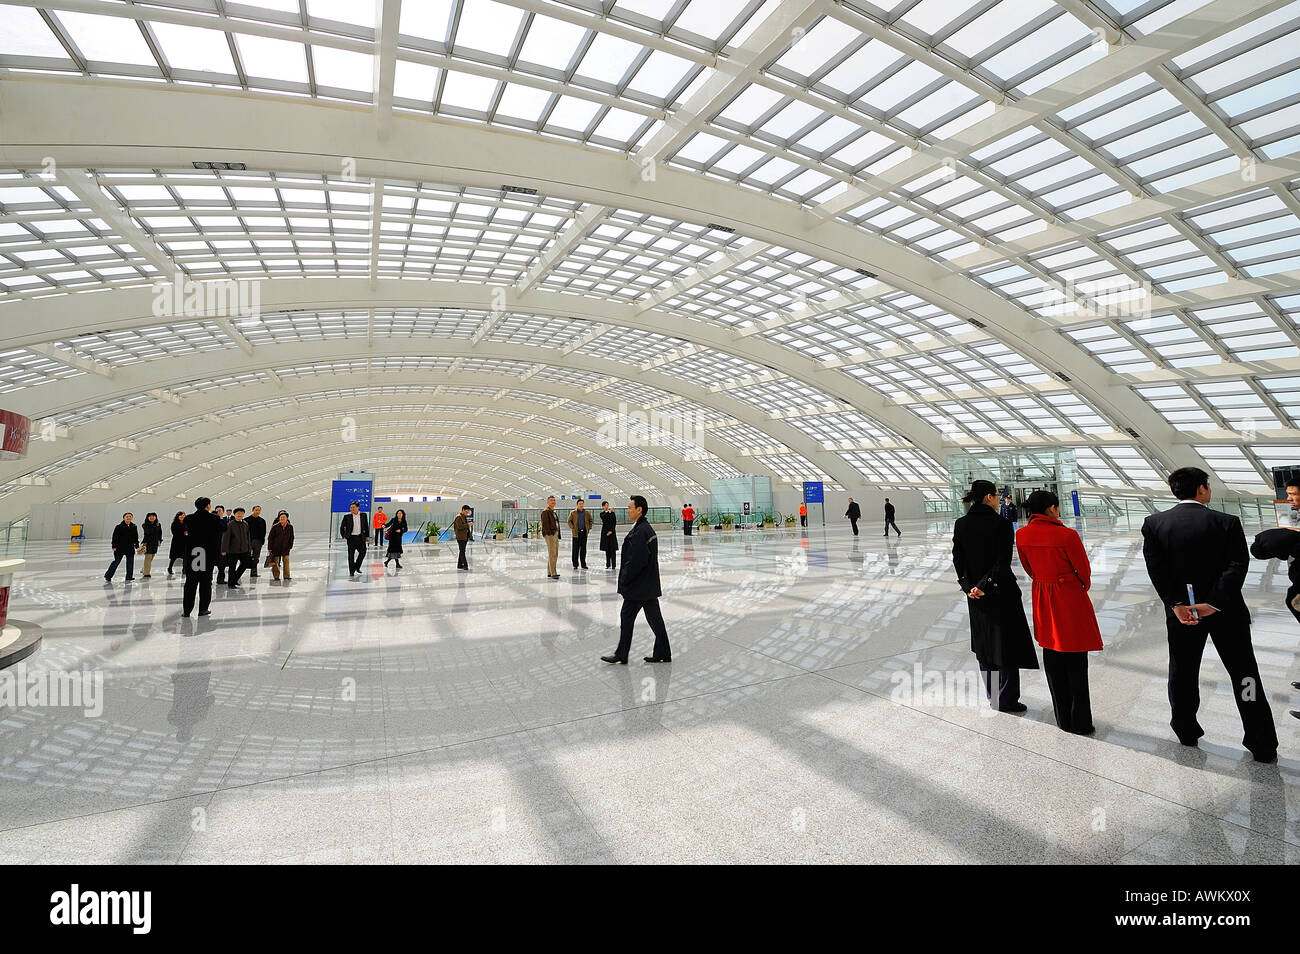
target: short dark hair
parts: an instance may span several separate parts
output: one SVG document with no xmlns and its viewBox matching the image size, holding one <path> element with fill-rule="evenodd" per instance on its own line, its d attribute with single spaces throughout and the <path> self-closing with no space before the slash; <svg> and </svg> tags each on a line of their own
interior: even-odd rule
<svg viewBox="0 0 1300 954">
<path fill-rule="evenodd" d="M 629 499 L 631 503 L 635 504 L 642 511 L 643 515 L 648 511 L 648 505 L 645 497 L 640 495 L 632 495 Z"/>
<path fill-rule="evenodd" d="M 1055 493 L 1045 490 L 1035 490 L 1029 496 L 1025 504 L 1030 514 L 1045 514 L 1050 507 L 1060 505 L 1059 497 Z"/>
<path fill-rule="evenodd" d="M 355 500 L 349 504 L 349 507 L 354 506 L 360 507 L 359 501 Z"/>
<path fill-rule="evenodd" d="M 468 505 L 462 505 L 462 507 L 460 508 L 462 512 L 467 511 L 471 509 Z"/>
<path fill-rule="evenodd" d="M 233 511 L 235 514 L 244 513 L 246 512 L 244 507 L 238 507 Z"/>
<path fill-rule="evenodd" d="M 124 518 L 128 516 L 133 516 L 133 512 L 126 512 L 122 515 L 122 519 L 126 519 Z"/>
<path fill-rule="evenodd" d="M 200 497 L 195 500 L 196 510 L 203 510 L 210 506 L 211 502 L 210 498 L 204 497 Z"/>
<path fill-rule="evenodd" d="M 217 504 L 216 509 L 220 509 L 224 510 L 226 508 L 222 505 L 218 505 Z"/>
<path fill-rule="evenodd" d="M 963 503 L 972 504 L 980 502 L 987 496 L 997 492 L 995 485 L 990 480 L 978 479 L 973 481 L 970 490 L 963 498 Z"/>
<path fill-rule="evenodd" d="M 1200 487 L 1209 487 L 1209 476 L 1207 472 L 1197 467 L 1184 467 L 1176 470 L 1168 476 L 1168 481 L 1171 492 L 1178 500 L 1186 500 L 1195 498 Z"/>
<path fill-rule="evenodd" d="M 1285 485 L 1285 489 L 1289 490 L 1293 487 L 1300 488 L 1300 478 L 1296 478 L 1287 481 Z"/>
</svg>

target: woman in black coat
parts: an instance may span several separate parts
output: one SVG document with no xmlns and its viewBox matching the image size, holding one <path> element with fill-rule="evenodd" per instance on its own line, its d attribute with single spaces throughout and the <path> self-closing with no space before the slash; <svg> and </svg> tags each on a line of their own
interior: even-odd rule
<svg viewBox="0 0 1300 954">
<path fill-rule="evenodd" d="M 610 506 L 608 501 L 603 501 L 600 516 L 602 526 L 601 530 L 600 549 L 606 556 L 606 569 L 612 569 L 616 568 L 618 549 L 618 542 L 616 532 L 617 514 Z"/>
<path fill-rule="evenodd" d="M 403 536 L 408 530 L 405 511 L 399 508 L 394 515 L 386 524 L 384 530 L 388 544 L 386 558 L 383 565 L 387 566 L 390 560 L 395 560 L 397 569 L 401 569 L 400 555 L 404 552 L 402 542 Z"/>
<path fill-rule="evenodd" d="M 992 672 L 999 672 L 999 685 L 995 707 L 1002 712 L 1023 712 L 1026 708 L 1020 701 L 1020 669 L 1038 669 L 1039 665 L 1017 583 L 1011 569 L 1014 535 L 1013 523 L 999 515 L 996 488 L 990 480 L 975 480 L 964 500 L 969 506 L 968 513 L 954 523 L 953 560 L 960 586 L 967 597 L 970 619 L 972 649 L 983 674 L 987 696 L 993 701 Z"/>
<path fill-rule="evenodd" d="M 184 511 L 177 511 L 170 526 L 171 540 L 169 550 L 168 575 L 173 576 L 173 566 L 175 562 L 180 561 L 184 567 L 185 549 L 185 534 L 183 525 Z"/>
</svg>

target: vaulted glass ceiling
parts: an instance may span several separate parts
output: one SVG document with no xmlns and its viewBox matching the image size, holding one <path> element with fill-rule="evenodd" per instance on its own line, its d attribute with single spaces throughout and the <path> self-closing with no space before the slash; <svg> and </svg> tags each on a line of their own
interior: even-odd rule
<svg viewBox="0 0 1300 954">
<path fill-rule="evenodd" d="M 385 464 L 385 475 L 441 493 L 533 495 L 558 487 L 700 491 L 711 476 L 767 472 L 779 481 L 944 489 L 942 457 L 948 450 L 1062 444 L 1077 447 L 1084 485 L 1136 493 L 1158 487 L 1169 467 L 1200 462 L 1233 490 L 1265 493 L 1272 464 L 1294 462 L 1300 441 L 1300 3 L 1186 0 L 1110 4 L 1096 0 L 916 0 L 877 4 L 823 0 L 437 0 L 124 3 L 118 0 L 0 4 L 0 80 L 11 108 L 0 175 L 0 401 L 44 421 L 56 438 L 0 473 L 9 506 L 144 485 L 181 494 L 197 477 L 302 494 L 337 464 L 319 438 L 335 426 L 313 403 L 356 404 L 380 439 L 367 460 L 398 444 L 412 451 Z M 267 299 L 255 317 L 152 316 L 149 286 L 179 271 L 190 280 L 256 280 Z M 596 431 L 618 408 L 675 408 L 704 423 L 697 442 L 603 448 Z M 491 144 L 483 163 L 513 171 L 509 180 L 416 148 L 426 133 Z M 214 454 L 211 444 L 238 427 L 262 455 Z M 67 109 L 87 94 L 118 110 L 92 135 L 93 118 Z M 564 156 L 623 183 L 620 194 L 565 168 Z M 323 145 L 310 128 L 338 122 L 351 138 Z M 230 169 L 199 136 L 243 142 L 229 148 Z M 750 218 L 715 215 L 712 206 L 756 210 Z M 390 155 L 382 169 L 355 157 Z"/>
</svg>

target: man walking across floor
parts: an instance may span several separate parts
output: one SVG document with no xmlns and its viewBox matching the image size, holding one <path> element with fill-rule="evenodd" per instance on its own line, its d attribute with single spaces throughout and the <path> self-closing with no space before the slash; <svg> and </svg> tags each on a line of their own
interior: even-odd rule
<svg viewBox="0 0 1300 954">
<path fill-rule="evenodd" d="M 547 579 L 560 579 L 556 567 L 558 556 L 559 528 L 558 516 L 555 512 L 556 499 L 553 495 L 547 498 L 547 506 L 541 513 L 540 518 L 542 535 L 547 549 Z"/>
<path fill-rule="evenodd" d="M 623 539 L 617 592 L 624 597 L 620 621 L 620 640 L 614 654 L 601 657 L 603 662 L 627 665 L 636 617 L 643 610 L 655 638 L 652 655 L 644 658 L 646 663 L 665 663 L 671 661 L 671 653 L 665 624 L 659 605 L 661 591 L 657 552 L 657 535 L 646 518 L 647 502 L 643 496 L 635 495 L 630 498 L 627 514 L 632 527 Z"/>
<path fill-rule="evenodd" d="M 245 520 L 248 527 L 250 542 L 250 579 L 257 579 L 262 550 L 267 538 L 267 523 L 261 515 L 262 507 L 254 506 L 251 514 Z"/>
<path fill-rule="evenodd" d="M 585 502 L 579 499 L 574 510 L 569 513 L 568 524 L 571 532 L 572 546 L 572 560 L 574 569 L 578 568 L 587 569 L 586 558 L 588 535 L 591 529 L 591 514 L 585 510 Z"/>
<path fill-rule="evenodd" d="M 224 530 L 222 520 L 211 512 L 211 502 L 209 498 L 201 497 L 195 500 L 196 511 L 184 519 L 185 536 L 183 616 L 189 617 L 194 608 L 196 594 L 198 598 L 198 609 L 200 617 L 209 615 L 213 581 L 213 570 L 221 562 L 221 540 Z"/>
<path fill-rule="evenodd" d="M 104 576 L 106 583 L 110 583 L 121 561 L 125 558 L 127 564 L 125 581 L 129 583 L 134 580 L 134 560 L 139 543 L 139 530 L 133 523 L 133 514 L 124 513 L 121 521 L 114 529 L 111 540 L 113 559 Z"/>
<path fill-rule="evenodd" d="M 696 516 L 694 508 L 688 503 L 682 508 L 681 515 L 684 536 L 691 536 L 693 533 L 693 524 Z"/>
<path fill-rule="evenodd" d="M 227 585 L 229 589 L 238 588 L 240 579 L 244 571 L 251 563 L 251 544 L 249 526 L 244 518 L 245 512 L 244 508 L 240 507 L 235 509 L 231 520 L 226 526 L 221 539 L 221 550 L 226 562 L 227 574 Z"/>
<path fill-rule="evenodd" d="M 1207 637 L 1212 641 L 1229 676 L 1233 695 L 1244 729 L 1243 744 L 1259 762 L 1272 762 L 1276 757 L 1278 739 L 1266 692 L 1262 685 L 1251 639 L 1250 614 L 1241 592 L 1249 561 L 1244 533 L 1239 518 L 1208 508 L 1211 495 L 1208 473 L 1198 468 L 1186 466 L 1169 475 L 1169 487 L 1179 503 L 1173 508 L 1147 516 L 1142 526 L 1143 552 L 1149 576 L 1165 608 L 1169 651 L 1168 692 L 1171 709 L 1171 726 L 1182 745 L 1195 746 L 1204 732 L 1197 718 L 1200 699 L 1199 670 Z"/>
<path fill-rule="evenodd" d="M 848 506 L 845 515 L 850 521 L 854 537 L 860 534 L 857 526 L 857 522 L 861 516 L 860 506 L 850 496 Z"/>
<path fill-rule="evenodd" d="M 897 535 L 901 537 L 901 532 L 895 522 L 895 508 L 888 498 L 884 498 L 884 517 L 885 523 L 884 532 L 884 536 L 888 538 L 890 527 L 894 529 Z"/>
<path fill-rule="evenodd" d="M 361 512 L 358 504 L 355 500 L 350 506 L 350 513 L 344 516 L 340 528 L 340 535 L 346 542 L 348 553 L 349 578 L 353 580 L 360 571 L 369 539 L 369 524 L 366 514 Z"/>
<path fill-rule="evenodd" d="M 466 544 L 473 539 L 468 517 L 471 508 L 467 505 L 463 505 L 459 513 L 453 521 L 453 531 L 458 547 L 458 557 L 457 570 L 469 570 L 466 553 Z"/>
</svg>

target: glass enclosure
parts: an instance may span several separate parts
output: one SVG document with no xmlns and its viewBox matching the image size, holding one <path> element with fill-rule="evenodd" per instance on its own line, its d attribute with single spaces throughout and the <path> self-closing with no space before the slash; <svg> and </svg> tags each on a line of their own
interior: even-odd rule
<svg viewBox="0 0 1300 954">
<path fill-rule="evenodd" d="M 947 459 L 951 511 L 958 514 L 966 512 L 962 499 L 976 478 L 993 481 L 1001 496 L 1009 496 L 1021 509 L 1029 494 L 1038 489 L 1053 491 L 1060 498 L 1062 514 L 1074 515 L 1072 496 L 1078 489 L 1078 470 L 1074 448 L 1035 450 L 1011 450 L 950 454 Z"/>
</svg>

